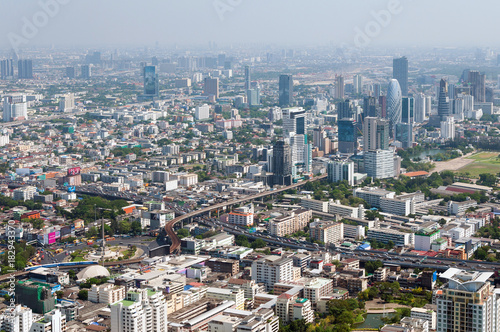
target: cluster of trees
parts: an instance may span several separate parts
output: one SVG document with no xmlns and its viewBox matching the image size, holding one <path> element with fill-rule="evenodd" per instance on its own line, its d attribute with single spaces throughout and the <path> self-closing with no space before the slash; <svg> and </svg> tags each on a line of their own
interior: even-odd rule
<svg viewBox="0 0 500 332">
<path fill-rule="evenodd" d="M 238 235 L 235 240 L 236 245 L 241 246 L 247 247 L 255 249 L 262 248 L 267 246 L 267 243 L 263 240 L 259 238 L 260 239 L 256 239 L 250 243 L 250 239 L 243 235 Z"/>
<path fill-rule="evenodd" d="M 29 260 L 35 253 L 36 249 L 32 246 L 28 245 L 24 242 L 19 243 L 15 243 L 13 252 L 15 253 L 15 257 L 14 270 L 22 270 L 26 267 Z M 11 270 L 14 268 L 9 264 L 11 263 L 8 256 L 7 251 L 1 255 L 1 263 L 2 265 L 1 270 L 1 274 L 7 274 L 9 270 Z"/>
<path fill-rule="evenodd" d="M 101 218 L 116 220 L 117 216 L 124 213 L 122 208 L 128 205 L 127 201 L 121 199 L 112 201 L 99 197 L 85 196 L 79 203 L 77 207 L 70 212 L 62 209 L 58 210 L 62 215 L 70 219 L 83 219 L 86 223 L 94 221 L 94 218 L 102 219 Z"/>
<path fill-rule="evenodd" d="M 378 268 L 383 267 L 383 263 L 379 260 L 375 260 L 377 261 L 367 261 L 364 266 L 366 273 L 371 274 L 373 274 Z"/>
<path fill-rule="evenodd" d="M 478 236 L 487 238 L 496 239 L 500 239 L 500 230 L 499 226 L 500 226 L 499 220 L 500 219 L 496 218 L 492 220 L 491 224 L 488 225 L 480 228 L 477 232 Z"/>
<path fill-rule="evenodd" d="M 142 155 L 142 151 L 140 147 L 135 147 L 133 148 L 116 148 L 111 151 L 115 157 L 119 157 L 129 155 L 127 154 L 133 153 L 137 155 L 138 156 Z"/>
<path fill-rule="evenodd" d="M 390 250 L 394 248 L 395 247 L 395 243 L 393 241 L 389 241 L 386 243 L 378 241 L 376 239 L 372 239 L 369 241 L 372 248 L 375 249 L 385 249 Z"/>
<path fill-rule="evenodd" d="M 357 197 L 353 196 L 351 188 L 347 182 L 348 181 L 344 181 L 336 183 L 329 183 L 325 181 L 315 181 L 313 182 L 309 182 L 304 185 L 304 190 L 313 192 L 314 199 L 321 200 L 325 200 L 330 199 L 339 200 L 342 204 L 352 206 L 357 206 L 361 204 L 366 205 L 365 201 Z"/>
</svg>

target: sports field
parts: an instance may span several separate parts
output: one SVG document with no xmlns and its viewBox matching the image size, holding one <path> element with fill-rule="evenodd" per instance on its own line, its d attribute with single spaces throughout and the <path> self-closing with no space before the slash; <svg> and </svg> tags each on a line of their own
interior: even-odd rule
<svg viewBox="0 0 500 332">
<path fill-rule="evenodd" d="M 457 173 L 469 173 L 471 177 L 479 178 L 479 174 L 487 173 L 496 174 L 500 173 L 500 152 L 481 152 L 468 157 L 467 158 L 475 161 L 457 170 Z"/>
</svg>

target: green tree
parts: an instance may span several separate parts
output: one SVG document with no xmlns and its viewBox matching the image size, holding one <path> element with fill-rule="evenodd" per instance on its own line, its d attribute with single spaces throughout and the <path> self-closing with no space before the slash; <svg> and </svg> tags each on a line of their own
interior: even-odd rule
<svg viewBox="0 0 500 332">
<path fill-rule="evenodd" d="M 84 301 L 88 300 L 88 290 L 84 289 L 80 290 L 78 294 L 78 298 L 81 300 L 85 300 Z"/>
<path fill-rule="evenodd" d="M 190 234 L 188 230 L 184 228 L 182 228 L 177 231 L 177 233 L 178 237 L 182 239 L 183 238 L 188 237 Z"/>
</svg>

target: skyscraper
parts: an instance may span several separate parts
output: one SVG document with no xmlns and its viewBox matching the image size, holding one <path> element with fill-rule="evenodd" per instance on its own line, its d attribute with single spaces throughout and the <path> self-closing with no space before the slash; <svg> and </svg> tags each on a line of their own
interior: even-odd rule
<svg viewBox="0 0 500 332">
<path fill-rule="evenodd" d="M 366 153 L 366 151 L 381 149 L 382 150 L 389 150 L 389 121 L 385 119 L 381 119 L 376 117 L 368 117 L 364 119 L 363 130 L 363 149 Z"/>
<path fill-rule="evenodd" d="M 487 280 L 493 275 L 493 272 L 466 271 L 455 268 L 450 268 L 439 276 L 440 278 L 448 280 L 447 287 L 444 288 L 441 295 L 436 298 L 437 310 L 437 332 L 462 331 L 495 332 L 499 330 L 499 316 L 498 309 L 500 306 L 500 298 L 495 292 L 494 285 Z"/>
<path fill-rule="evenodd" d="M 338 121 L 338 149 L 340 153 L 352 154 L 356 151 L 357 145 L 357 138 L 356 121 L 352 119 L 343 119 Z"/>
<path fill-rule="evenodd" d="M 71 79 L 75 78 L 76 74 L 75 76 L 75 67 L 66 67 L 65 71 L 65 75 L 66 77 Z"/>
<path fill-rule="evenodd" d="M 217 100 L 219 97 L 219 78 L 215 77 L 217 78 L 206 77 L 204 80 L 204 95 L 209 96 L 214 96 Z"/>
<path fill-rule="evenodd" d="M 244 87 L 245 91 L 248 91 L 251 87 L 250 66 L 249 68 L 248 64 L 246 67 L 245 65 L 245 83 Z"/>
<path fill-rule="evenodd" d="M 362 76 L 358 74 L 353 76 L 353 83 L 354 93 L 357 94 L 361 94 L 362 92 Z"/>
<path fill-rule="evenodd" d="M 389 178 L 394 176 L 394 153 L 389 150 L 372 150 L 364 153 L 364 163 L 365 171 L 367 175 L 373 178 Z"/>
<path fill-rule="evenodd" d="M 471 94 L 474 96 L 476 102 L 484 102 L 486 101 L 485 94 L 486 91 L 485 86 L 485 74 L 482 74 L 478 71 L 469 71 L 468 73 L 468 77 L 467 81 L 471 84 L 472 88 Z"/>
<path fill-rule="evenodd" d="M 352 187 L 354 184 L 354 163 L 346 160 L 340 161 L 330 161 L 327 165 L 328 178 L 328 182 L 332 182 L 347 181 Z"/>
<path fill-rule="evenodd" d="M 33 67 L 32 60 L 26 59 L 24 60 L 19 60 L 18 63 L 18 78 L 21 79 L 32 79 L 33 77 Z"/>
<path fill-rule="evenodd" d="M 414 119 L 415 123 L 421 123 L 425 120 L 426 114 L 426 99 L 424 94 L 420 93 L 419 93 L 415 95 L 414 115 Z"/>
<path fill-rule="evenodd" d="M 444 139 L 451 139 L 453 140 L 455 136 L 455 132 L 454 117 L 450 116 L 440 123 L 441 137 Z"/>
<path fill-rule="evenodd" d="M 344 77 L 341 75 L 336 75 L 335 82 L 335 98 L 338 99 L 343 99 L 344 97 L 345 92 L 344 91 L 345 86 L 344 83 Z"/>
<path fill-rule="evenodd" d="M 353 113 L 352 106 L 349 100 L 347 98 L 346 100 L 338 102 L 336 105 L 337 110 L 337 114 L 338 120 L 348 118 L 353 118 Z"/>
<path fill-rule="evenodd" d="M 84 79 L 90 79 L 92 75 L 91 65 L 82 65 L 81 68 L 81 77 Z"/>
<path fill-rule="evenodd" d="M 395 127 L 395 140 L 400 142 L 402 148 L 408 148 L 412 147 L 414 141 L 413 130 L 413 124 L 411 123 L 397 123 Z"/>
<path fill-rule="evenodd" d="M 401 89 L 398 80 L 392 78 L 389 85 L 388 90 L 386 101 L 387 115 L 390 122 L 390 126 L 391 136 L 394 137 L 394 128 L 397 123 L 401 122 L 402 114 L 402 98 Z"/>
<path fill-rule="evenodd" d="M 279 185 L 287 185 L 291 184 L 291 180 L 292 168 L 290 147 L 289 144 L 284 141 L 279 141 L 274 144 L 273 149 L 273 155 L 272 159 L 274 176 L 273 183 Z"/>
<path fill-rule="evenodd" d="M 288 106 L 292 105 L 293 101 L 293 76 L 291 75 L 286 75 L 284 74 L 279 76 L 279 106 Z"/>
<path fill-rule="evenodd" d="M 438 114 L 440 118 L 441 121 L 444 121 L 446 117 L 450 116 L 451 113 L 450 108 L 450 104 L 448 96 L 448 85 L 447 81 L 443 78 L 440 82 L 439 94 L 438 103 Z"/>
<path fill-rule="evenodd" d="M 1 79 L 3 80 L 14 77 L 14 61 L 11 59 L 5 59 L 3 60 L 2 60 L 0 65 L 1 67 Z"/>
<path fill-rule="evenodd" d="M 393 59 L 393 78 L 398 80 L 401 90 L 402 96 L 407 96 L 408 94 L 408 59 L 405 57 L 400 57 L 402 58 L 397 58 Z"/>
<path fill-rule="evenodd" d="M 159 93 L 159 84 L 158 75 L 156 72 L 156 67 L 154 66 L 145 66 L 144 71 L 144 96 L 149 97 L 157 97 Z"/>
<path fill-rule="evenodd" d="M 306 120 L 306 112 L 304 108 L 300 107 L 294 107 L 292 108 L 287 108 L 282 110 L 283 118 L 283 128 L 285 137 L 290 135 L 290 134 L 294 133 L 298 135 L 307 135 Z"/>
<path fill-rule="evenodd" d="M 373 96 L 378 99 L 381 95 L 381 85 L 379 83 L 375 83 L 374 85 L 373 83 Z"/>
<path fill-rule="evenodd" d="M 414 98 L 410 97 L 403 97 L 402 100 L 402 113 L 401 122 L 406 123 L 414 123 Z"/>
<path fill-rule="evenodd" d="M 379 110 L 377 106 L 377 98 L 373 97 L 365 97 L 364 99 L 363 114 L 363 118 L 370 117 L 379 117 L 381 116 Z"/>
</svg>

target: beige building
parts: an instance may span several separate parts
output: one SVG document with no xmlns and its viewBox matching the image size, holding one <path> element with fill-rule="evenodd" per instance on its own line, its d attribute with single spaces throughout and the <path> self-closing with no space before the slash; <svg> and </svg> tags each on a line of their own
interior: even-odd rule
<svg viewBox="0 0 500 332">
<path fill-rule="evenodd" d="M 244 290 L 240 288 L 234 288 L 230 289 L 224 288 L 207 288 L 206 297 L 209 299 L 235 301 L 235 309 L 240 310 L 244 310 L 245 298 L 244 294 Z"/>
<path fill-rule="evenodd" d="M 92 285 L 91 289 L 88 292 L 88 301 L 96 303 L 104 303 L 111 304 L 115 303 L 124 299 L 126 294 L 125 291 L 125 287 L 121 286 L 117 286 L 109 284 L 102 285 Z"/>
<path fill-rule="evenodd" d="M 292 234 L 300 230 L 304 229 L 308 224 L 312 217 L 312 211 L 303 209 L 296 209 L 290 213 L 273 219 L 269 221 L 268 226 L 268 232 L 274 236 L 284 236 L 288 234 Z"/>
<path fill-rule="evenodd" d="M 344 223 L 315 221 L 309 224 L 310 233 L 311 239 L 315 240 L 320 241 L 326 244 L 339 242 L 343 239 L 344 227 Z"/>
</svg>

